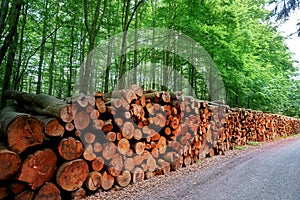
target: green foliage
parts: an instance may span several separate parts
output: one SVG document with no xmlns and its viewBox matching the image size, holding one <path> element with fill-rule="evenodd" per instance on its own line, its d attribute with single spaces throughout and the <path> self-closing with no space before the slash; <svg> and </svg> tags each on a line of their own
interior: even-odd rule
<svg viewBox="0 0 300 200">
<path fill-rule="evenodd" d="M 40 58 L 40 47 L 45 42 L 45 53 L 42 68 L 42 92 L 47 94 L 50 83 L 50 74 L 53 73 L 53 88 L 52 95 L 63 97 L 71 95 L 75 80 L 78 75 L 78 70 L 86 58 L 91 47 L 99 45 L 101 41 L 121 32 L 124 28 L 126 15 L 126 5 L 128 5 L 128 20 L 133 17 L 128 29 L 151 27 L 161 27 L 173 29 L 189 36 L 203 46 L 211 56 L 222 75 L 226 89 L 226 102 L 232 107 L 236 106 L 300 117 L 300 83 L 296 73 L 296 63 L 292 61 L 290 53 L 284 42 L 285 38 L 279 35 L 269 20 L 270 12 L 265 9 L 266 0 L 241 0 L 237 1 L 229 0 L 150 0 L 146 1 L 132 0 L 125 1 L 109 0 L 100 1 L 100 6 L 97 14 L 95 9 L 97 1 L 86 0 L 89 9 L 84 9 L 84 1 L 74 0 L 66 2 L 48 0 L 48 6 L 44 7 L 47 0 L 27 0 L 23 6 L 18 26 L 18 44 L 23 43 L 23 47 L 19 46 L 16 53 L 21 55 L 20 66 L 16 65 L 19 61 L 17 55 L 15 59 L 14 75 L 11 79 L 12 87 L 16 89 L 31 92 L 36 91 L 38 76 L 38 69 Z M 146 80 L 144 75 L 158 79 L 162 79 L 178 90 L 184 90 L 188 83 L 194 87 L 197 97 L 203 99 L 210 99 L 208 89 L 202 74 L 196 71 L 193 66 L 175 54 L 156 50 L 142 49 L 136 52 L 132 51 L 126 53 L 125 63 L 126 73 L 134 68 L 137 63 L 142 67 L 136 73 L 136 81 L 142 85 L 160 90 L 160 86 L 151 85 L 151 80 Z M 99 81 L 99 90 L 112 90 L 115 86 L 120 73 L 121 58 L 115 58 L 109 68 L 109 74 L 104 74 Z M 181 89 L 176 83 L 177 78 L 175 73 L 162 77 L 156 77 L 149 63 L 155 61 L 163 65 L 167 65 L 174 69 L 187 80 Z M 52 55 L 51 50 L 56 43 L 53 71 L 49 72 Z M 0 82 L 2 85 L 3 81 L 5 63 L 3 62 L 0 69 Z M 42 41 L 43 24 L 46 23 L 46 40 Z M 140 6 L 136 10 L 136 5 L 140 2 Z M 98 15 L 98 22 L 93 21 Z M 55 39 L 54 35 L 55 29 L 57 34 Z M 4 34 L 8 26 L 6 23 Z M 98 27 L 93 27 L 94 22 Z"/>
</svg>

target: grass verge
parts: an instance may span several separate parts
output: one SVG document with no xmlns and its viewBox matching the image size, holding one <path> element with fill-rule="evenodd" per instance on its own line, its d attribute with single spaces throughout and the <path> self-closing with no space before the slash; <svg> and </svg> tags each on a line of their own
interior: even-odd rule
<svg viewBox="0 0 300 200">
<path fill-rule="evenodd" d="M 246 146 L 235 146 L 235 150 L 245 150 L 246 148 Z"/>
<path fill-rule="evenodd" d="M 260 146 L 261 143 L 259 142 L 248 142 L 247 145 L 252 146 Z"/>
</svg>

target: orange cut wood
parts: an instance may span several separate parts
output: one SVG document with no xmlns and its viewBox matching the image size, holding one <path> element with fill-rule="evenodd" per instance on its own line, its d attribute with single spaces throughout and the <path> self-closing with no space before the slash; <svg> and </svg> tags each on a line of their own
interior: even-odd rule
<svg viewBox="0 0 300 200">
<path fill-rule="evenodd" d="M 135 183 L 140 182 L 144 180 L 144 171 L 139 167 L 137 167 L 133 169 L 132 174 L 132 182 Z"/>
<path fill-rule="evenodd" d="M 102 180 L 102 176 L 98 171 L 94 171 L 90 173 L 89 174 L 88 176 L 85 184 L 88 190 L 93 191 L 97 190 L 101 185 Z"/>
<path fill-rule="evenodd" d="M 66 162 L 59 167 L 57 171 L 56 177 L 56 181 L 59 186 L 63 189 L 67 191 L 73 191 L 77 189 L 82 188 L 81 187 L 88 176 L 89 172 L 89 167 L 85 160 L 79 159 L 75 160 L 74 160 Z"/>
<path fill-rule="evenodd" d="M 71 196 L 73 200 L 80 200 L 84 199 L 86 195 L 86 191 L 82 188 L 80 188 L 77 190 L 72 192 Z"/>
<path fill-rule="evenodd" d="M 56 166 L 56 164 L 57 158 L 55 153 L 50 149 L 45 149 L 40 151 L 36 151 L 33 155 L 31 155 L 27 158 L 25 160 L 22 164 L 17 180 L 27 182 L 29 186 L 33 189 L 35 189 L 39 187 L 47 181 L 51 179 L 53 177 Z"/>
<path fill-rule="evenodd" d="M 21 159 L 18 154 L 12 151 L 5 149 L 1 150 L 0 151 L 0 180 L 6 180 L 10 178 L 12 176 L 17 173 L 21 165 Z"/>
<path fill-rule="evenodd" d="M 112 157 L 112 158 L 108 166 L 107 167 L 108 172 L 114 177 L 117 177 L 121 173 L 123 166 L 123 162 L 122 155 L 117 153 Z"/>
<path fill-rule="evenodd" d="M 33 146 L 43 143 L 45 136 L 43 132 L 43 129 L 39 121 L 35 118 L 27 114 L 14 112 L 13 108 L 7 107 L 0 112 L 0 133 L 4 134 L 5 138 L 7 138 L 7 142 L 10 149 L 18 154 L 22 153 L 26 148 Z"/>
<path fill-rule="evenodd" d="M 124 166 L 123 166 L 125 170 L 130 171 L 132 171 L 134 168 L 135 167 L 135 163 L 133 158 L 125 158 L 124 161 Z"/>
<path fill-rule="evenodd" d="M 15 196 L 15 200 L 32 200 L 34 196 L 34 192 L 31 190 L 26 190 L 21 193 Z"/>
<path fill-rule="evenodd" d="M 96 171 L 100 172 L 104 166 L 104 159 L 101 157 L 96 157 L 92 162 L 92 168 L 95 172 Z"/>
<path fill-rule="evenodd" d="M 47 199 L 56 200 L 61 200 L 61 196 L 60 191 L 54 183 L 48 182 L 40 189 L 36 195 L 35 194 L 34 200 L 49 200 Z"/>
<path fill-rule="evenodd" d="M 116 177 L 116 181 L 121 187 L 125 187 L 129 185 L 131 180 L 131 173 L 128 171 L 123 171 L 122 174 Z"/>
<path fill-rule="evenodd" d="M 130 144 L 128 140 L 126 138 L 122 138 L 122 139 L 118 141 L 118 151 L 123 155 L 125 155 L 129 149 L 130 148 Z"/>
<path fill-rule="evenodd" d="M 74 120 L 74 124 L 76 129 L 81 130 L 86 129 L 90 122 L 90 118 L 88 113 L 84 111 L 79 111 L 81 112 L 76 113 Z"/>
<path fill-rule="evenodd" d="M 111 142 L 107 142 L 109 143 L 104 144 L 102 152 L 103 157 L 105 160 L 109 160 L 113 157 L 117 150 L 117 148 L 115 144 Z"/>
<path fill-rule="evenodd" d="M 101 185 L 104 190 L 108 190 L 112 188 L 114 184 L 115 178 L 111 175 L 105 171 L 104 172 L 102 175 L 102 180 Z"/>
<path fill-rule="evenodd" d="M 64 129 L 64 128 L 56 118 L 51 118 L 43 116 L 38 116 L 37 118 L 40 122 L 42 125 L 44 129 L 45 134 L 49 136 L 63 136 L 65 130 Z"/>
<path fill-rule="evenodd" d="M 134 132 L 135 131 L 134 126 L 132 122 L 126 122 L 123 124 L 122 131 L 123 137 L 129 140 L 129 139 L 133 138 Z"/>
<path fill-rule="evenodd" d="M 58 151 L 60 156 L 67 160 L 73 160 L 78 158 L 82 155 L 83 151 L 83 147 L 82 143 L 78 140 L 77 140 L 72 137 L 68 137 L 61 140 L 58 146 Z"/>
</svg>

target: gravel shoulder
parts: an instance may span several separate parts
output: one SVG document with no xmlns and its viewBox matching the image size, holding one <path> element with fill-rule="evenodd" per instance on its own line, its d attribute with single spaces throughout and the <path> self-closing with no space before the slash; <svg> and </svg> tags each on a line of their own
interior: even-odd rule
<svg viewBox="0 0 300 200">
<path fill-rule="evenodd" d="M 86 198 L 90 200 L 95 199 L 170 199 L 300 199 L 300 137 L 295 136 L 267 143 L 263 143 L 259 146 L 248 146 L 243 150 L 233 150 L 226 152 L 226 156 L 216 156 L 206 159 L 188 167 L 182 168 L 167 175 L 157 176 L 151 179 L 136 184 L 132 184 L 125 188 L 116 188 L 108 192 L 100 191 Z"/>
</svg>

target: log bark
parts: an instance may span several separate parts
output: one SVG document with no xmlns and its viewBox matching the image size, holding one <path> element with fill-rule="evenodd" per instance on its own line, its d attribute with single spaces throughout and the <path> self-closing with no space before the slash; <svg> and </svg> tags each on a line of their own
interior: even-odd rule
<svg viewBox="0 0 300 200">
<path fill-rule="evenodd" d="M 35 189 L 39 187 L 52 178 L 54 174 L 57 158 L 55 153 L 50 149 L 45 149 L 40 151 L 36 151 L 33 155 L 28 156 L 28 157 L 22 164 L 19 175 L 18 174 L 17 180 L 27 182 L 29 186 L 33 189 Z"/>
<path fill-rule="evenodd" d="M 72 106 L 54 97 L 48 95 L 42 94 L 31 94 L 23 92 L 9 90 L 4 92 L 4 96 L 9 99 L 12 99 L 18 101 L 20 105 L 26 105 L 25 108 L 28 112 L 34 112 L 40 115 L 42 115 L 51 116 L 56 118 L 60 118 L 65 122 L 69 122 L 73 120 Z"/>
</svg>

